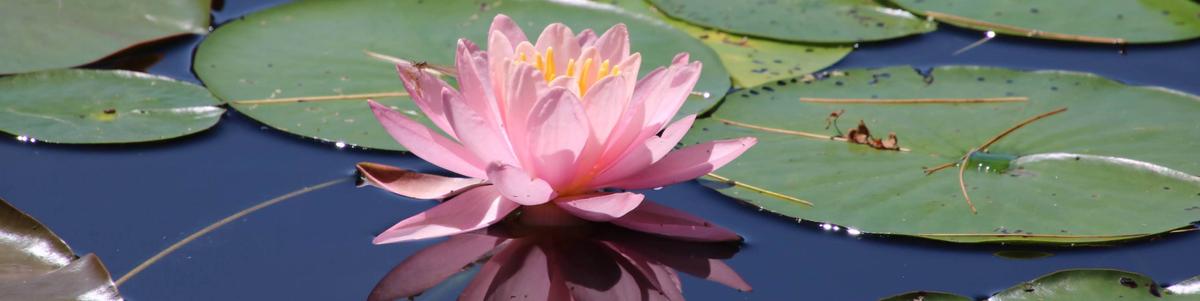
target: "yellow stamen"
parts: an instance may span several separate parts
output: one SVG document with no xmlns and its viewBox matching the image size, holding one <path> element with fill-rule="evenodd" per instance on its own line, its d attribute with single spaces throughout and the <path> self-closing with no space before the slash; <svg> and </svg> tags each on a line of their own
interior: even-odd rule
<svg viewBox="0 0 1200 301">
<path fill-rule="evenodd" d="M 612 76 L 616 76 L 620 74 L 620 71 L 619 66 L 614 66 L 612 69 Z"/>
<path fill-rule="evenodd" d="M 597 75 L 597 79 L 601 78 L 608 75 L 610 64 L 609 60 L 604 60 L 600 65 Z"/>
<path fill-rule="evenodd" d="M 569 59 L 567 64 L 568 64 L 566 71 L 566 76 L 574 76 L 575 60 L 576 59 Z"/>
<path fill-rule="evenodd" d="M 519 59 L 517 60 L 524 62 L 528 61 L 527 58 L 526 54 L 523 52 L 519 54 Z"/>
<path fill-rule="evenodd" d="M 584 60 L 581 70 L 579 78 L 579 85 L 580 95 L 586 92 L 588 85 L 588 78 L 593 60 L 590 58 Z"/>
<path fill-rule="evenodd" d="M 544 58 L 539 54 L 537 54 L 536 57 L 535 67 L 540 70 L 544 70 Z"/>
<path fill-rule="evenodd" d="M 547 69 L 543 70 L 545 77 L 545 79 L 548 83 L 556 77 L 556 70 L 554 62 L 553 49 L 551 46 L 546 49 L 545 57 L 546 63 L 545 65 Z"/>
</svg>

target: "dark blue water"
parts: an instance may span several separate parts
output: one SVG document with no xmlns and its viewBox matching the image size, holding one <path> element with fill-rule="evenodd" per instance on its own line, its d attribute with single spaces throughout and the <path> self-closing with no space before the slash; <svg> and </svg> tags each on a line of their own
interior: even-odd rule
<svg viewBox="0 0 1200 301">
<path fill-rule="evenodd" d="M 117 278 L 171 243 L 231 213 L 298 188 L 338 178 L 351 178 L 355 162 L 372 161 L 435 172 L 436 168 L 413 157 L 394 153 L 337 148 L 333 145 L 278 132 L 232 112 L 219 125 L 203 133 L 164 143 L 90 147 L 23 143 L 9 137 L 0 142 L 0 196 L 37 217 L 69 242 L 79 253 L 97 253 Z M 646 193 L 652 200 L 696 214 L 737 231 L 748 239 L 743 251 L 728 262 L 756 288 L 746 294 L 692 277 L 683 277 L 684 295 L 694 300 L 871 300 L 910 290 L 940 290 L 981 297 L 1043 274 L 1066 268 L 1116 268 L 1147 274 L 1161 282 L 1172 283 L 1200 274 L 1200 233 L 1182 234 L 1120 246 L 1076 249 L 959 245 L 901 238 L 853 236 L 766 214 L 691 182 Z M 347 182 L 273 206 L 233 223 L 177 251 L 120 287 L 128 300 L 361 300 L 387 271 L 411 253 L 429 245 L 431 241 L 380 246 L 369 244 L 372 237 L 398 220 L 429 208 L 433 203 L 407 201 L 372 188 L 357 189 Z M 836 68 L 897 65 L 979 64 L 1032 69 L 1061 69 L 1092 72 L 1134 84 L 1157 85 L 1200 95 L 1200 42 L 1128 47 L 1123 56 L 1115 46 L 1074 44 L 1001 37 L 957 57 L 950 54 L 983 36 L 979 33 L 946 26 L 934 33 L 890 42 L 863 44 Z M 123 53 L 95 67 L 139 65 L 120 62 L 120 58 L 162 55 L 147 71 L 197 83 L 190 71 L 191 52 L 203 37 L 181 37 Z M 213 16 L 220 23 L 272 5 L 266 2 L 228 0 Z M 1042 250 L 1056 255 L 1031 261 L 1007 259 L 991 255 L 997 250 Z"/>
</svg>

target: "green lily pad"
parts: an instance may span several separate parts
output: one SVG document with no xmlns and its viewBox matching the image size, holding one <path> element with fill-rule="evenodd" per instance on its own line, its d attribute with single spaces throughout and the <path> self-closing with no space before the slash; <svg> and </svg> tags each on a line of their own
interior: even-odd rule
<svg viewBox="0 0 1200 301">
<path fill-rule="evenodd" d="M 214 125 L 225 110 L 216 106 L 220 102 L 202 87 L 163 77 L 130 71 L 69 69 L 22 74 L 0 78 L 0 131 L 17 135 L 22 139 L 59 143 L 77 143 L 81 144 L 142 142 L 173 138 L 201 131 Z"/>
<path fill-rule="evenodd" d="M 848 43 L 883 40 L 929 32 L 936 29 L 935 22 L 923 20 L 906 11 L 882 6 L 874 0 L 766 0 L 744 1 L 706 0 L 649 0 L 665 14 L 704 27 L 719 29 L 727 32 L 788 41 L 826 43 Z"/>
<path fill-rule="evenodd" d="M 183 34 L 205 34 L 208 30 L 209 24 L 210 0 L 140 0 L 118 1 L 66 0 L 47 1 L 41 0 L 6 0 L 0 12 L 0 45 L 0 74 L 26 72 L 76 66 L 92 62 L 126 48 L 142 43 Z"/>
<path fill-rule="evenodd" d="M 1125 300 L 1131 301 L 1148 300 L 1200 300 L 1200 276 L 1164 288 L 1145 275 L 1125 271 L 1101 269 L 1079 269 L 1055 272 L 1011 287 L 994 295 L 986 300 L 991 301 L 1054 300 L 1058 301 Z M 944 293 L 931 293 L 915 292 L 883 299 L 887 301 L 906 301 L 919 300 L 924 301 L 947 300 L 973 300 L 967 297 Z"/>
<path fill-rule="evenodd" d="M 74 253 L 59 237 L 36 220 L 0 199 L 0 292 L 4 292 L 3 300 L 44 300 L 48 301 L 85 300 L 103 301 L 108 300 L 122 300 L 107 270 L 96 256 L 89 254 L 79 259 Z"/>
<path fill-rule="evenodd" d="M 1186 40 L 1200 37 L 1200 4 L 1189 0 L 1108 1 L 1101 5 L 1089 0 L 1064 0 L 1048 1 L 1026 0 L 1003 0 L 968 2 L 949 0 L 892 0 L 897 4 L 911 11 L 957 26 L 981 30 L 989 30 L 1004 34 L 1058 40 L 1100 43 L 1154 43 Z"/>
<path fill-rule="evenodd" d="M 919 72 L 909 67 L 847 70 L 757 87 L 730 94 L 710 118 L 697 122 L 684 143 L 745 136 L 758 136 L 758 145 L 716 173 L 737 183 L 712 183 L 720 192 L 786 216 L 840 225 L 868 233 L 905 235 L 955 242 L 1095 243 L 1137 238 L 1187 227 L 1200 218 L 1200 160 L 1196 160 L 1200 131 L 1195 118 L 1200 115 L 1200 98 L 1180 92 L 1151 87 L 1132 87 L 1091 74 L 1057 71 L 1030 72 L 991 67 L 950 66 Z M 973 214 L 960 189 L 957 166 L 926 176 L 923 168 L 954 162 L 990 138 L 1028 118 L 1065 106 L 1069 111 L 1033 122 L 1003 138 L 982 153 L 976 153 L 964 173 L 965 185 L 978 213 Z M 884 150 L 821 137 L 837 135 L 837 127 L 826 128 L 827 116 L 842 109 L 840 131 L 847 132 L 861 119 L 879 139 L 894 131 L 903 151 Z M 1017 102 L 939 103 L 954 98 Z M 847 103 L 843 101 L 906 101 L 910 103 Z M 796 199 L 811 201 L 815 206 L 803 205 Z"/>
<path fill-rule="evenodd" d="M 917 292 L 912 292 L 881 299 L 881 301 L 972 301 L 972 299 L 970 298 L 948 293 L 919 291 Z"/>
<path fill-rule="evenodd" d="M 666 23 L 698 39 L 715 51 L 731 75 L 735 86 L 742 87 L 750 87 L 811 73 L 833 65 L 847 55 L 853 48 L 848 45 L 801 43 L 791 43 L 727 33 L 718 30 L 708 29 L 670 18 L 662 14 L 653 6 L 643 0 L 610 0 L 608 1 L 628 11 L 660 19 Z"/>
<path fill-rule="evenodd" d="M 656 67 L 668 65 L 675 54 L 689 51 L 692 59 L 704 61 L 704 71 L 695 91 L 708 93 L 711 97 L 692 96 L 679 114 L 690 114 L 705 111 L 724 95 L 730 85 L 729 76 L 714 53 L 698 41 L 661 22 L 622 11 L 612 6 L 594 3 L 534 1 L 409 1 L 361 0 L 356 1 L 304 1 L 287 4 L 250 15 L 219 28 L 199 46 L 194 69 L 215 95 L 229 102 L 237 110 L 268 125 L 295 134 L 377 149 L 403 150 L 378 124 L 363 98 L 335 101 L 318 101 L 263 104 L 248 103 L 243 100 L 256 99 L 348 95 L 366 93 L 403 92 L 403 86 L 391 64 L 368 57 L 364 50 L 396 57 L 442 65 L 452 65 L 456 39 L 463 36 L 484 46 L 488 28 L 494 15 L 504 12 L 515 20 L 534 38 L 546 24 L 562 21 L 578 32 L 589 27 L 601 34 L 616 23 L 626 23 L 630 32 L 633 49 L 643 54 L 642 75 Z M 417 117 L 419 110 L 407 97 L 376 97 L 375 99 Z"/>
</svg>

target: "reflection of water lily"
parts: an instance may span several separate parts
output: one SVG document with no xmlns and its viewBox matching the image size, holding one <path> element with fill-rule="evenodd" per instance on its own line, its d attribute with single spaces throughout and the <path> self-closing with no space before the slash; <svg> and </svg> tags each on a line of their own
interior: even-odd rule
<svg viewBox="0 0 1200 301">
<path fill-rule="evenodd" d="M 371 102 L 372 109 L 387 131 L 400 143 L 421 158 L 453 172 L 481 180 L 432 177 L 394 177 L 377 173 L 378 169 L 363 168 L 363 174 L 375 184 L 401 194 L 421 198 L 454 198 L 397 224 L 374 239 L 379 244 L 450 235 L 483 228 L 521 208 L 522 220 L 539 225 L 572 221 L 576 217 L 679 238 L 706 241 L 738 240 L 738 235 L 694 217 L 644 201 L 642 194 L 606 191 L 601 189 L 648 189 L 694 179 L 731 161 L 756 142 L 753 138 L 713 141 L 671 151 L 695 120 L 694 114 L 668 125 L 697 82 L 702 64 L 688 61 L 688 54 L 679 54 L 670 66 L 653 70 L 639 81 L 640 53 L 630 53 L 628 34 L 624 25 L 617 25 L 598 37 L 588 29 L 576 35 L 563 24 L 548 25 L 535 43 L 529 43 L 519 27 L 507 17 L 499 14 L 492 23 L 486 52 L 466 40 L 459 40 L 456 59 L 458 91 L 420 66 L 401 64 L 397 66 L 409 95 L 431 121 L 447 135 L 442 135 L 379 103 Z"/>
<path fill-rule="evenodd" d="M 464 267 L 490 255 L 460 296 L 461 300 L 683 300 L 677 270 L 743 291 L 750 291 L 750 287 L 741 277 L 721 260 L 732 257 L 737 251 L 737 244 L 687 242 L 660 238 L 612 227 L 551 227 L 516 229 L 524 226 L 509 227 L 512 223 L 499 227 L 461 234 L 417 252 L 398 265 L 383 278 L 371 293 L 369 300 L 391 300 L 415 296 L 462 271 Z"/>
</svg>

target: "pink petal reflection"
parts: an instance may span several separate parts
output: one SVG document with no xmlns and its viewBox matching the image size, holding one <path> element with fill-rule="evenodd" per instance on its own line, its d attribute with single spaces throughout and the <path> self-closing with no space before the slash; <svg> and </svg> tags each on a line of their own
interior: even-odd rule
<svg viewBox="0 0 1200 301">
<path fill-rule="evenodd" d="M 371 301 L 380 301 L 393 300 L 415 296 L 445 280 L 451 276 L 462 271 L 463 267 L 467 266 L 488 253 L 507 239 L 480 233 L 464 233 L 453 237 L 445 241 L 419 251 L 403 261 L 386 274 L 367 298 Z"/>
</svg>

